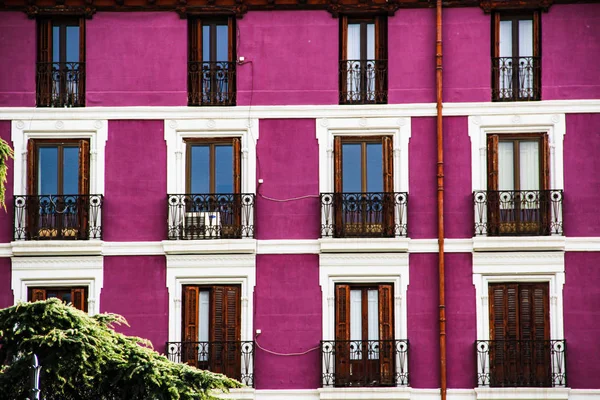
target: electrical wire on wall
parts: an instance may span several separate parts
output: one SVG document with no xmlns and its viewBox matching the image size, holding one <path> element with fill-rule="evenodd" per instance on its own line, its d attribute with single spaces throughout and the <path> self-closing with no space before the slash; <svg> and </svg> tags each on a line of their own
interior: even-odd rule
<svg viewBox="0 0 600 400">
<path fill-rule="evenodd" d="M 259 344 L 258 339 L 258 334 L 255 339 L 255 343 L 258 348 L 270 354 L 276 355 L 279 356 L 298 356 L 305 355 L 313 351 L 319 350 L 321 346 L 316 346 L 305 351 L 301 352 L 282 353 L 270 350 L 263 347 Z"/>
</svg>

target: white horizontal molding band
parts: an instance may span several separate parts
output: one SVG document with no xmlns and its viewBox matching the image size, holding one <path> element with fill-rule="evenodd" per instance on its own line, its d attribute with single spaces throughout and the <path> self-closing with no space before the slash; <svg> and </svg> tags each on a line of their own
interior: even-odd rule
<svg viewBox="0 0 600 400">
<path fill-rule="evenodd" d="M 292 118 L 318 118 L 419 117 L 436 115 L 436 103 L 414 103 L 412 104 L 362 105 L 302 105 L 280 106 L 241 106 L 212 108 L 179 106 L 173 107 L 158 106 L 114 107 L 56 108 L 14 107 L 0 107 L 0 120 L 66 120 L 73 119 L 134 120 L 199 119 L 245 118 L 249 119 Z M 495 103 L 489 102 L 443 103 L 443 116 L 452 116 L 515 114 L 566 113 L 600 113 L 600 100 L 590 100 L 551 100 L 535 102 L 519 102 Z"/>
</svg>

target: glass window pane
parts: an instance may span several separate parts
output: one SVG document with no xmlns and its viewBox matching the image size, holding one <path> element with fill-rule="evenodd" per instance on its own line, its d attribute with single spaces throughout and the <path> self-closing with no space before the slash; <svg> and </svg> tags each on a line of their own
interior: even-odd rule
<svg viewBox="0 0 600 400">
<path fill-rule="evenodd" d="M 375 58 L 375 25 L 371 23 L 367 25 L 367 52 L 366 59 L 370 60 L 374 60 Z"/>
<path fill-rule="evenodd" d="M 514 181 L 514 154 L 513 147 L 514 145 L 512 141 L 508 141 L 504 142 L 499 142 L 498 147 L 498 190 L 506 190 L 508 191 L 515 190 Z"/>
<path fill-rule="evenodd" d="M 348 28 L 347 33 L 348 36 L 347 41 L 347 60 L 360 60 L 360 24 L 348 24 Z"/>
<path fill-rule="evenodd" d="M 228 25 L 217 25 L 217 59 L 214 61 L 228 61 Z"/>
<path fill-rule="evenodd" d="M 191 147 L 191 155 L 190 160 L 191 164 L 190 169 L 190 193 L 195 194 L 210 193 L 210 169 L 209 156 L 210 152 L 209 146 L 203 145 L 195 145 Z"/>
<path fill-rule="evenodd" d="M 58 194 L 59 190 L 58 185 L 58 147 L 40 147 L 38 150 L 38 193 L 39 195 Z"/>
<path fill-rule="evenodd" d="M 69 290 L 68 292 L 64 292 L 60 294 L 62 295 L 60 296 L 63 303 L 67 304 L 72 302 L 71 294 Z"/>
<path fill-rule="evenodd" d="M 383 192 L 383 174 L 382 151 L 382 143 L 367 143 L 367 192 Z"/>
<path fill-rule="evenodd" d="M 62 194 L 79 194 L 79 147 L 65 147 L 63 150 L 63 183 Z"/>
<path fill-rule="evenodd" d="M 342 191 L 346 193 L 351 192 L 362 192 L 361 181 L 362 183 L 361 172 L 361 144 L 342 144 Z"/>
<path fill-rule="evenodd" d="M 202 60 L 205 61 L 212 61 L 210 58 L 210 26 L 208 25 L 203 25 L 202 28 Z"/>
<path fill-rule="evenodd" d="M 362 290 L 351 290 L 350 293 L 350 340 L 362 340 Z"/>
<path fill-rule="evenodd" d="M 209 314 L 210 310 L 209 305 L 210 291 L 200 291 L 199 296 L 199 323 L 198 340 L 201 342 L 209 342 Z"/>
<path fill-rule="evenodd" d="M 66 58 L 67 56 L 66 62 L 79 62 L 79 26 L 66 26 Z"/>
<path fill-rule="evenodd" d="M 533 21 L 529 20 L 519 20 L 519 57 L 533 57 Z"/>
<path fill-rule="evenodd" d="M 512 21 L 500 21 L 499 32 L 500 36 L 499 51 L 499 57 L 512 57 Z"/>
<path fill-rule="evenodd" d="M 540 177 L 539 170 L 539 141 L 522 141 L 519 143 L 520 181 L 520 190 L 539 190 Z"/>
<path fill-rule="evenodd" d="M 52 61 L 55 62 L 60 62 L 60 27 L 58 26 L 53 26 L 52 29 Z"/>
<path fill-rule="evenodd" d="M 215 158 L 216 156 L 215 165 L 215 191 L 218 193 L 234 193 L 233 180 L 233 145 L 219 145 L 215 147 Z"/>
</svg>

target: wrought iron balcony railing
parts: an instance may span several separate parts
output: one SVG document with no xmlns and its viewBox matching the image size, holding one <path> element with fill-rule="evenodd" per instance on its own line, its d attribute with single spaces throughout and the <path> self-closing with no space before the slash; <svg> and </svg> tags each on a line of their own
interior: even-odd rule
<svg viewBox="0 0 600 400">
<path fill-rule="evenodd" d="M 102 217 L 101 213 L 103 201 L 103 195 L 27 195 L 25 196 L 14 196 L 15 223 L 14 228 L 14 240 L 77 240 L 102 239 Z"/>
<path fill-rule="evenodd" d="M 322 218 L 321 237 L 328 237 L 345 238 L 352 237 L 405 237 L 407 233 L 407 212 L 408 194 L 403 192 L 382 192 L 380 193 L 321 193 L 320 197 Z"/>
<path fill-rule="evenodd" d="M 322 369 L 322 387 L 369 387 L 392 386 L 408 386 L 409 382 L 408 365 L 408 355 L 409 345 L 408 340 L 353 340 L 341 341 L 321 341 Z"/>
<path fill-rule="evenodd" d="M 524 235 L 532 236 L 563 235 L 562 209 L 563 190 L 542 190 L 540 191 L 477 191 L 473 193 L 475 209 L 475 236 L 485 235 L 490 236 L 504 236 Z"/>
<path fill-rule="evenodd" d="M 175 240 L 195 240 L 227 238 L 232 239 L 254 237 L 254 216 L 255 194 L 170 194 L 168 198 L 168 239 Z"/>
<path fill-rule="evenodd" d="M 387 60 L 341 60 L 339 65 L 340 77 L 340 104 L 386 104 L 388 99 L 387 90 L 387 77 L 388 73 L 387 64 Z"/>
<path fill-rule="evenodd" d="M 166 347 L 167 357 L 172 361 L 180 363 L 186 363 L 201 369 L 207 370 L 212 372 L 224 374 L 229 377 L 237 380 L 249 387 L 253 387 L 254 383 L 254 341 L 224 341 L 222 342 L 167 342 Z"/>
<path fill-rule="evenodd" d="M 203 105 L 214 106 L 230 106 L 236 104 L 236 91 L 235 87 L 236 73 L 236 62 L 188 62 L 188 105 L 193 106 L 199 106 Z"/>
<path fill-rule="evenodd" d="M 541 96 L 540 63 L 540 57 L 496 57 L 492 58 L 493 80 L 492 99 L 495 101 L 523 101 L 540 100 Z"/>
<path fill-rule="evenodd" d="M 566 340 L 495 340 L 493 341 L 476 341 L 477 363 L 477 382 L 479 387 L 567 387 L 566 362 Z"/>
<path fill-rule="evenodd" d="M 85 104 L 85 63 L 75 62 L 37 62 L 37 81 L 36 101 L 38 107 L 83 107 Z"/>
</svg>

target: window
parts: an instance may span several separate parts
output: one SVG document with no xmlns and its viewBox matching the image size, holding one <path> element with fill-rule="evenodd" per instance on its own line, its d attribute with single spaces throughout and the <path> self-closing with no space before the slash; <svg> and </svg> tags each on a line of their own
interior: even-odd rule
<svg viewBox="0 0 600 400">
<path fill-rule="evenodd" d="M 42 18 L 38 20 L 38 48 L 37 71 L 37 107 L 80 107 L 85 105 L 85 28 L 84 17 Z"/>
<path fill-rule="evenodd" d="M 360 137 L 356 136 L 337 136 L 334 140 L 334 179 L 333 210 L 335 217 L 334 236 L 339 237 L 393 237 L 396 233 L 395 209 L 401 215 L 402 203 L 407 204 L 394 193 L 393 166 L 393 141 L 391 136 Z"/>
<path fill-rule="evenodd" d="M 240 341 L 241 323 L 241 307 L 240 286 L 236 285 L 226 286 L 190 286 L 183 286 L 183 300 L 182 355 L 182 361 L 199 368 L 221 373 L 236 379 L 240 379 L 241 371 L 242 346 Z"/>
<path fill-rule="evenodd" d="M 232 139 L 191 139 L 187 141 L 187 189 L 188 193 L 220 193 L 227 194 L 240 192 L 241 165 L 240 162 L 240 138 L 234 138 Z"/>
<path fill-rule="evenodd" d="M 79 310 L 86 312 L 88 311 L 88 289 L 84 287 L 72 287 L 74 288 L 66 287 L 28 287 L 28 301 L 33 302 L 46 300 L 52 298 L 57 298 L 67 304 L 71 304 Z"/>
<path fill-rule="evenodd" d="M 235 105 L 236 92 L 235 87 L 235 36 L 234 17 L 225 17 L 221 19 L 189 19 L 189 45 L 188 54 L 189 58 L 188 69 L 188 102 L 189 106 L 206 105 Z"/>
<path fill-rule="evenodd" d="M 515 101 L 540 100 L 541 82 L 540 65 L 541 61 L 540 46 L 540 23 L 539 12 L 524 14 L 495 13 L 493 19 L 493 52 L 492 56 L 493 76 L 493 84 L 492 97 L 494 101 Z"/>
<path fill-rule="evenodd" d="M 489 352 L 490 374 L 489 383 L 490 387 L 509 386 L 536 386 L 549 387 L 553 381 L 551 371 L 551 357 L 553 353 L 550 340 L 549 327 L 549 283 L 521 283 L 495 283 L 489 285 L 489 309 L 490 339 Z"/>
<path fill-rule="evenodd" d="M 488 191 L 487 195 L 488 209 L 488 235 L 513 235 L 517 234 L 532 235 L 547 235 L 553 232 L 552 219 L 555 214 L 555 204 L 558 199 L 549 189 L 550 181 L 550 155 L 547 135 L 538 133 L 516 135 L 487 135 L 488 167 Z"/>
<path fill-rule="evenodd" d="M 335 386 L 380 386 L 395 385 L 395 369 L 394 362 L 396 357 L 394 335 L 393 284 L 372 284 L 359 285 L 337 284 L 335 290 L 335 313 L 336 317 L 335 340 Z"/>
<path fill-rule="evenodd" d="M 56 140 L 32 139 L 28 141 L 27 164 L 27 196 L 15 196 L 15 212 L 16 216 L 15 237 L 32 240 L 47 239 L 79 239 L 100 238 L 99 216 L 102 200 L 101 195 L 89 195 L 90 155 L 89 139 L 70 139 Z"/>
<path fill-rule="evenodd" d="M 342 16 L 340 26 L 340 104 L 361 104 L 374 103 L 383 104 L 387 103 L 387 19 L 383 16 L 379 16 L 367 18 L 355 18 Z"/>
</svg>

